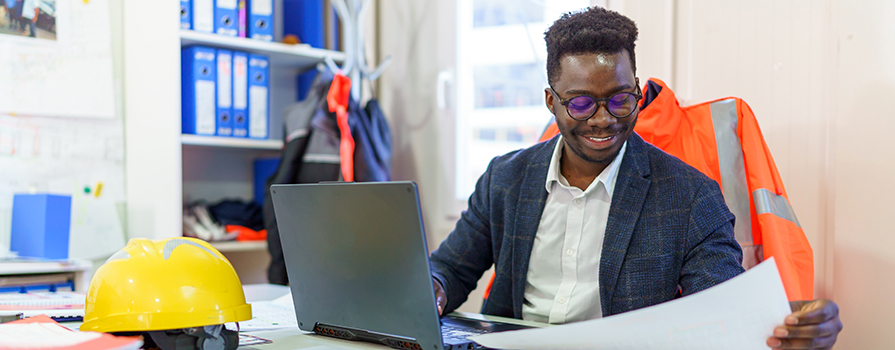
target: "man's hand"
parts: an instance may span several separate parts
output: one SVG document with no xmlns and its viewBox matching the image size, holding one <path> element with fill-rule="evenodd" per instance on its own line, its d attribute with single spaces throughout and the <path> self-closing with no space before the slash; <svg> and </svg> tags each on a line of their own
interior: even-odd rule
<svg viewBox="0 0 895 350">
<path fill-rule="evenodd" d="M 775 328 L 773 336 L 767 340 L 766 344 L 774 349 L 831 349 L 835 342 L 839 333 L 843 327 L 838 314 L 838 306 L 830 300 L 816 300 L 812 301 L 796 301 L 790 302 L 793 313 L 785 318 L 785 325 Z"/>
<path fill-rule="evenodd" d="M 446 294 L 443 289 L 441 285 L 437 280 L 433 278 L 433 283 L 435 294 L 436 303 L 439 316 L 441 316 L 443 312 L 447 302 L 446 298 Z"/>
</svg>

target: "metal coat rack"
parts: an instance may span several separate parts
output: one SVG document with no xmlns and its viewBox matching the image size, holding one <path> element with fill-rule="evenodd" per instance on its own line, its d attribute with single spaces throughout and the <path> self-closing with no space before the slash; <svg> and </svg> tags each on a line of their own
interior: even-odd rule
<svg viewBox="0 0 895 350">
<path fill-rule="evenodd" d="M 364 18 L 371 2 L 370 0 L 331 0 L 341 23 L 343 46 L 346 58 L 343 64 L 340 68 L 330 56 L 325 57 L 325 63 L 332 72 L 340 72 L 351 79 L 351 94 L 355 101 L 361 102 L 362 78 L 371 81 L 378 79 L 391 61 L 391 55 L 387 56 L 376 68 L 370 68 L 367 64 L 365 54 L 365 47 Z"/>
</svg>

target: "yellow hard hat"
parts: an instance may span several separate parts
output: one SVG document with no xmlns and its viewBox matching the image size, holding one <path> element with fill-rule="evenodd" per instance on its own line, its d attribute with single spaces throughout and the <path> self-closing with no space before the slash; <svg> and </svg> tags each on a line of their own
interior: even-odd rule
<svg viewBox="0 0 895 350">
<path fill-rule="evenodd" d="M 114 254 L 97 270 L 90 283 L 85 306 L 84 323 L 80 326 L 81 331 L 122 332 L 155 331 L 207 326 L 252 319 L 251 306 L 246 303 L 242 286 L 234 269 L 222 254 L 205 241 L 191 238 L 179 237 L 160 240 L 131 239 L 126 247 Z"/>
</svg>

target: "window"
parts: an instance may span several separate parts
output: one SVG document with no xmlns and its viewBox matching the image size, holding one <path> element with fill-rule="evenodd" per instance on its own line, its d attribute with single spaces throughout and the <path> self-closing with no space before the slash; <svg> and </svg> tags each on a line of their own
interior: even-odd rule
<svg viewBox="0 0 895 350">
<path fill-rule="evenodd" d="M 542 33 L 563 13 L 581 9 L 591 5 L 589 0 L 461 0 L 458 14 L 457 111 L 456 140 L 455 195 L 458 200 L 465 200 L 473 191 L 477 180 L 493 157 L 535 144 L 552 117 L 544 104 L 544 89 L 547 85 L 546 72 L 546 48 Z"/>
</svg>

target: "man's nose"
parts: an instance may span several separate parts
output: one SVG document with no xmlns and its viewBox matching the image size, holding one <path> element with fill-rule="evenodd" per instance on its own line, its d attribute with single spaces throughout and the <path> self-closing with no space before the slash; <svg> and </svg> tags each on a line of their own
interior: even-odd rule
<svg viewBox="0 0 895 350">
<path fill-rule="evenodd" d="M 592 117 L 587 120 L 587 125 L 594 127 L 605 128 L 617 122 L 617 118 L 610 114 L 605 103 L 601 101 L 598 104 L 597 109 Z"/>
</svg>

